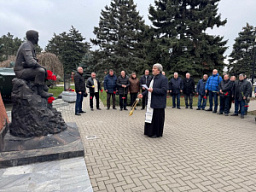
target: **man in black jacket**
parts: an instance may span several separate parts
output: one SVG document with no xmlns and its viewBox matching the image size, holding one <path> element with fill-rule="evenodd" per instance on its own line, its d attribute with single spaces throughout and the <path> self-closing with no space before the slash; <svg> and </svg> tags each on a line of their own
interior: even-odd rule
<svg viewBox="0 0 256 192">
<path fill-rule="evenodd" d="M 96 108 L 99 110 L 101 110 L 99 106 L 99 93 L 101 89 L 101 86 L 99 81 L 96 77 L 96 73 L 94 72 L 92 72 L 90 78 L 88 78 L 86 87 L 89 88 L 90 98 L 90 107 L 92 112 L 93 110 L 93 99 L 95 95 L 96 101 Z"/>
<path fill-rule="evenodd" d="M 75 115 L 76 115 L 80 116 L 82 112 L 83 113 L 85 112 L 82 109 L 82 105 L 84 93 L 86 92 L 85 87 L 85 81 L 83 75 L 83 68 L 78 66 L 77 71 L 74 77 L 75 89 L 75 90 L 77 94 L 75 109 Z"/>
<path fill-rule="evenodd" d="M 190 109 L 193 109 L 193 96 L 195 91 L 195 87 L 194 80 L 190 77 L 190 73 L 186 73 L 186 77 L 183 82 L 183 92 L 185 96 L 185 100 L 186 110 L 190 105 Z M 189 100 L 189 105 L 188 103 L 188 98 Z"/>
<path fill-rule="evenodd" d="M 178 74 L 176 71 L 174 74 L 174 78 L 171 79 L 169 83 L 169 91 L 172 96 L 172 103 L 173 107 L 171 108 L 175 108 L 176 106 L 176 104 L 175 101 L 177 97 L 177 109 L 180 109 L 180 95 L 183 91 L 183 82 L 181 78 L 177 76 L 179 75 Z"/>
<path fill-rule="evenodd" d="M 149 89 L 142 94 L 141 94 L 137 97 L 142 98 L 147 95 L 148 95 L 148 102 L 146 116 L 144 130 L 144 135 L 146 135 L 150 137 L 162 137 L 163 133 L 164 123 L 165 119 L 166 97 L 167 94 L 168 80 L 163 74 L 162 76 L 162 70 L 163 68 L 161 64 L 155 64 L 153 67 L 152 72 L 154 76 L 149 86 Z"/>
<path fill-rule="evenodd" d="M 153 76 L 149 75 L 149 70 L 145 70 L 145 71 L 144 75 L 140 78 L 140 84 L 142 91 L 142 93 L 146 91 L 146 89 L 141 85 L 147 85 L 148 88 L 149 86 L 149 85 L 152 79 L 152 77 Z M 147 105 L 147 96 L 146 96 L 142 98 L 142 106 L 141 110 L 144 110 L 146 105 Z"/>
<path fill-rule="evenodd" d="M 230 94 L 232 94 L 231 91 L 233 87 L 233 82 L 229 80 L 229 75 L 225 74 L 223 78 L 225 78 L 221 82 L 219 86 L 220 94 L 220 109 L 219 114 L 223 114 L 224 111 L 226 117 L 227 115 L 228 117 L 229 110 L 229 106 Z"/>
<path fill-rule="evenodd" d="M 128 88 L 130 85 L 129 79 L 126 75 L 125 71 L 122 71 L 120 76 L 117 78 L 117 82 L 119 97 L 120 111 L 125 110 L 127 110 L 126 105 L 127 107 L 127 100 Z"/>
<path fill-rule="evenodd" d="M 245 112 L 245 105 L 246 101 L 250 95 L 250 90 L 251 90 L 250 86 L 251 86 L 249 82 L 245 80 L 244 79 L 244 75 L 242 74 L 239 75 L 239 80 L 235 82 L 233 89 L 233 93 L 235 101 L 235 112 L 230 116 L 238 116 L 238 108 L 240 105 L 241 114 L 241 118 L 244 118 Z"/>
</svg>

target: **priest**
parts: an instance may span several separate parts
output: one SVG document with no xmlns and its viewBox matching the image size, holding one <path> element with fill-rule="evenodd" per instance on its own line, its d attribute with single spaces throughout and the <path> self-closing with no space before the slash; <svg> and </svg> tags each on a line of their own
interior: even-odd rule
<svg viewBox="0 0 256 192">
<path fill-rule="evenodd" d="M 164 125 L 165 117 L 166 99 L 168 86 L 168 82 L 167 78 L 163 75 L 162 74 L 163 69 L 162 65 L 157 63 L 153 65 L 152 74 L 153 74 L 153 78 L 149 86 L 143 85 L 146 87 L 147 91 L 143 92 L 143 94 L 139 94 L 138 98 L 142 98 L 146 96 L 147 96 L 148 102 L 145 121 L 144 131 L 144 135 L 154 138 L 158 137 L 162 137 Z"/>
</svg>

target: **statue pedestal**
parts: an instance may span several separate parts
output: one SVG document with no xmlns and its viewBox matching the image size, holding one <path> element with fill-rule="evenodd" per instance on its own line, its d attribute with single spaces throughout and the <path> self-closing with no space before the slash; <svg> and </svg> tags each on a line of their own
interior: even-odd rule
<svg viewBox="0 0 256 192">
<path fill-rule="evenodd" d="M 4 139 L 4 147 L 0 154 L 0 168 L 3 168 L 15 166 L 40 162 L 64 159 L 76 157 L 84 156 L 84 150 L 83 146 L 78 129 L 75 123 L 67 123 L 67 129 L 60 133 L 51 135 L 51 134 L 46 136 L 25 138 L 12 136 L 8 131 Z"/>
</svg>

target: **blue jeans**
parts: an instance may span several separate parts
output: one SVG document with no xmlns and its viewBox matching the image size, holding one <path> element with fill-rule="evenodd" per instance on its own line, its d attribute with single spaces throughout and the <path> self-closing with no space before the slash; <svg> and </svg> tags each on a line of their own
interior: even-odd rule
<svg viewBox="0 0 256 192">
<path fill-rule="evenodd" d="M 180 93 L 178 94 L 173 94 L 172 97 L 172 101 L 173 107 L 176 107 L 176 103 L 175 102 L 177 97 L 177 108 L 180 108 Z"/>
<path fill-rule="evenodd" d="M 245 106 L 244 108 L 245 104 L 245 101 L 243 99 L 240 101 L 236 99 L 235 100 L 235 112 L 233 113 L 238 114 L 238 109 L 240 105 L 241 115 L 243 115 L 245 114 Z"/>
<path fill-rule="evenodd" d="M 199 109 L 203 109 L 204 110 L 206 105 L 207 99 L 202 98 L 205 96 L 199 95 L 198 96 L 198 107 Z"/>
<path fill-rule="evenodd" d="M 212 111 L 213 107 L 213 99 L 214 101 L 214 111 L 217 112 L 218 104 L 218 96 L 217 92 L 215 92 L 209 91 L 209 101 L 210 107 L 209 107 Z"/>
<path fill-rule="evenodd" d="M 80 113 L 82 110 L 82 105 L 84 92 L 80 93 L 82 94 L 77 93 L 76 101 L 75 108 L 75 114 Z"/>
</svg>

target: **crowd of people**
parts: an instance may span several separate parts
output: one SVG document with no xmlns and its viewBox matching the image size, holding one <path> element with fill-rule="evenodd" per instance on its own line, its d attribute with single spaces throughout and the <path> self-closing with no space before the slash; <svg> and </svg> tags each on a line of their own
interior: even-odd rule
<svg viewBox="0 0 256 192">
<path fill-rule="evenodd" d="M 180 109 L 180 99 L 182 94 L 185 99 L 185 108 L 193 109 L 193 100 L 194 96 L 198 96 L 197 110 L 211 111 L 214 113 L 223 114 L 227 116 L 229 115 L 232 102 L 235 104 L 235 110 L 232 116 L 238 116 L 240 112 L 242 118 L 247 114 L 248 108 L 248 104 L 252 91 L 252 84 L 246 77 L 244 74 L 240 74 L 238 81 L 234 75 L 230 77 L 226 73 L 222 78 L 215 68 L 209 78 L 207 74 L 204 74 L 202 79 L 199 80 L 196 86 L 194 80 L 188 72 L 183 80 L 176 71 L 173 75 L 173 78 L 170 79 L 167 86 L 167 92 L 172 96 L 172 108 Z M 150 74 L 149 70 L 145 70 L 144 75 L 138 78 L 136 73 L 134 72 L 128 77 L 125 71 L 121 71 L 121 75 L 117 77 L 112 69 L 110 69 L 104 79 L 104 89 L 107 94 L 107 110 L 109 110 L 111 105 L 111 97 L 112 99 L 112 106 L 114 110 L 116 110 L 115 101 L 115 94 L 119 95 L 119 101 L 120 111 L 127 110 L 127 97 L 130 93 L 130 106 L 134 103 L 140 92 L 145 96 L 142 99 L 142 110 L 146 109 L 148 96 L 145 94 L 154 76 Z M 102 91 L 100 82 L 97 78 L 95 72 L 91 73 L 91 77 L 87 81 L 86 86 L 82 76 L 83 70 L 80 66 L 77 73 L 74 78 L 75 82 L 75 88 L 77 93 L 76 109 L 75 114 L 79 115 L 84 112 L 82 109 L 82 103 L 83 97 L 86 93 L 86 87 L 89 88 L 90 106 L 91 110 L 93 110 L 93 98 L 96 97 L 96 108 L 100 111 L 99 102 L 99 92 Z M 209 108 L 206 109 L 207 100 L 209 100 Z M 162 70 L 161 75 L 165 76 L 165 72 Z"/>
</svg>

